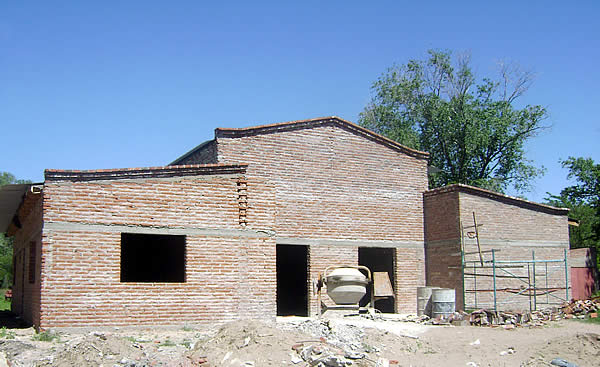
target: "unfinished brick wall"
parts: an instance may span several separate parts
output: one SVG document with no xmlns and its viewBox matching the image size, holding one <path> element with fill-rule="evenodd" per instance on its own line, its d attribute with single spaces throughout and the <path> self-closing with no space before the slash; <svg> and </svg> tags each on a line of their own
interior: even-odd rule
<svg viewBox="0 0 600 367">
<path fill-rule="evenodd" d="M 123 170 L 81 171 L 47 171 L 43 194 L 44 224 L 41 247 L 41 297 L 41 303 L 30 302 L 39 311 L 32 311 L 32 321 L 42 328 L 68 326 L 115 325 L 172 325 L 190 323 L 222 322 L 242 318 L 272 318 L 275 314 L 275 241 L 272 235 L 274 224 L 273 192 L 268 184 L 245 179 L 245 166 L 216 165 Z M 149 282 L 121 282 L 121 233 L 166 234 L 185 235 L 185 281 L 177 283 Z M 250 214 L 242 201 L 251 205 L 258 202 L 262 209 Z M 246 199 L 240 199 L 239 181 L 247 182 Z M 38 217 L 32 225 L 27 224 L 22 228 L 34 228 L 42 222 Z M 34 297 L 35 293 L 25 288 L 25 297 Z M 239 223 L 243 211 L 246 217 L 245 227 Z"/>
<path fill-rule="evenodd" d="M 283 237 L 423 241 L 422 192 L 427 189 L 426 159 L 416 158 L 369 140 L 336 125 L 332 124 L 316 127 L 233 138 L 217 137 L 218 152 L 221 163 L 243 162 L 248 164 L 248 177 L 257 176 L 269 180 L 275 184 L 278 207 L 277 234 Z"/>
<path fill-rule="evenodd" d="M 229 321 L 241 318 L 271 318 L 275 313 L 274 241 L 269 238 L 257 238 L 187 235 L 186 240 L 186 281 L 182 283 L 120 283 L 120 255 L 121 237 L 120 233 L 72 231 L 53 231 L 46 236 L 47 255 L 53 260 L 45 272 L 41 327 L 71 327 L 97 325 L 170 325 L 199 324 Z"/>
<path fill-rule="evenodd" d="M 212 140 L 203 143 L 186 154 L 180 158 L 179 158 L 177 163 L 178 165 L 195 164 L 215 164 L 219 162 L 217 155 L 216 140 Z"/>
<path fill-rule="evenodd" d="M 13 223 L 9 234 L 14 235 L 13 246 L 13 259 L 14 263 L 13 298 L 11 305 L 12 311 L 22 316 L 27 323 L 35 323 L 39 321 L 40 295 L 40 276 L 42 259 L 41 255 L 42 233 L 42 195 L 28 191 L 17 214 L 21 229 L 17 228 Z M 35 257 L 31 257 L 33 249 Z"/>
<path fill-rule="evenodd" d="M 549 304 L 556 304 L 566 297 L 565 284 L 565 262 L 536 263 L 536 277 L 533 277 L 533 263 L 500 263 L 504 261 L 562 260 L 569 244 L 568 239 L 567 211 L 521 200 L 462 185 L 455 185 L 430 191 L 424 194 L 427 250 L 427 285 L 456 288 L 457 309 L 464 307 L 460 250 L 460 220 L 465 228 L 465 233 L 475 234 L 473 215 L 475 211 L 483 261 L 491 261 L 493 248 L 495 260 L 499 262 L 496 271 L 496 301 L 500 309 L 529 309 L 530 298 L 523 289 L 533 286 L 534 280 L 537 288 L 550 288 L 550 293 L 536 291 L 531 303 L 539 309 Z M 465 275 L 465 303 L 479 307 L 493 307 L 493 270 L 490 263 L 485 263 L 488 268 L 478 268 L 465 271 L 478 274 L 476 281 L 473 276 Z M 465 260 L 475 265 L 480 261 L 476 238 L 464 238 Z M 531 284 L 526 284 L 529 271 Z M 481 290 L 476 294 L 468 290 Z M 510 267 L 500 268 L 501 264 Z M 511 275 L 523 278 L 517 279 Z"/>
<path fill-rule="evenodd" d="M 461 270 L 456 267 L 461 265 L 460 250 L 460 241 L 459 208 L 458 191 L 443 192 L 433 196 L 424 194 L 424 203 L 426 254 L 426 285 L 457 289 L 456 295 L 462 295 L 462 281 Z"/>
<path fill-rule="evenodd" d="M 276 231 L 279 243 L 300 243 L 310 245 L 310 277 L 314 279 L 320 268 L 342 261 L 357 265 L 356 247 L 364 246 L 377 246 L 377 241 L 393 242 L 404 261 L 397 264 L 395 281 L 399 312 L 413 312 L 416 307 L 416 286 L 425 284 L 423 245 L 423 207 L 422 194 L 427 188 L 427 154 L 407 149 L 338 118 L 325 118 L 246 129 L 217 129 L 215 141 L 219 163 L 248 162 L 247 177 L 258 177 L 273 184 L 277 208 Z M 343 248 L 334 248 L 348 255 L 339 257 L 324 254 L 317 257 L 327 245 L 318 240 L 348 240 Z M 179 159 L 176 163 L 196 163 L 200 154 L 191 153 Z M 311 306 L 314 311 L 315 300 L 311 299 Z"/>
</svg>

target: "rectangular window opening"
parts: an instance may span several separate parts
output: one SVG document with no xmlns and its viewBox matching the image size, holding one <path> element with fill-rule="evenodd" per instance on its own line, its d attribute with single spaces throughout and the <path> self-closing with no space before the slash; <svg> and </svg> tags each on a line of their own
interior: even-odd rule
<svg viewBox="0 0 600 367">
<path fill-rule="evenodd" d="M 185 282 L 185 258 L 186 236 L 182 235 L 165 235 L 121 233 L 121 265 L 120 282 L 150 282 L 173 283 L 181 283 Z"/>
</svg>

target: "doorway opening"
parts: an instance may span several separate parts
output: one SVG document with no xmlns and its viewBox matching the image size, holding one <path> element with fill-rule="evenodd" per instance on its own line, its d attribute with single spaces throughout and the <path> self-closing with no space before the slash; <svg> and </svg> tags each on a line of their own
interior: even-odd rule
<svg viewBox="0 0 600 367">
<path fill-rule="evenodd" d="M 395 289 L 394 281 L 395 275 L 394 269 L 395 257 L 395 248 L 360 247 L 359 247 L 358 252 L 358 260 L 359 264 L 368 267 L 373 272 L 387 272 L 389 276 L 392 287 Z M 395 302 L 393 297 L 383 299 L 379 299 L 375 301 L 375 308 L 383 313 L 395 313 Z M 359 305 L 364 306 L 368 303 L 372 285 L 370 283 L 367 294 L 361 301 Z"/>
<path fill-rule="evenodd" d="M 276 247 L 277 299 L 277 316 L 289 316 L 293 315 L 300 316 L 308 316 L 308 246 L 292 245 L 278 245 Z"/>
</svg>

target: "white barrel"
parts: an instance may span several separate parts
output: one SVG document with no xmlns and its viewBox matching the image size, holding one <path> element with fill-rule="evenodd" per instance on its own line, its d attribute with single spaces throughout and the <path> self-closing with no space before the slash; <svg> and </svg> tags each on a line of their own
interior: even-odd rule
<svg viewBox="0 0 600 367">
<path fill-rule="evenodd" d="M 425 286 L 427 287 L 417 287 L 417 315 L 419 316 L 424 315 L 431 316 L 432 307 L 431 298 L 433 289 L 440 289 L 440 287 Z"/>
<path fill-rule="evenodd" d="M 442 289 L 433 289 L 431 297 L 432 309 L 432 317 L 435 318 L 439 316 L 446 317 L 450 316 L 451 314 L 455 312 L 455 289 L 440 288 Z"/>
</svg>

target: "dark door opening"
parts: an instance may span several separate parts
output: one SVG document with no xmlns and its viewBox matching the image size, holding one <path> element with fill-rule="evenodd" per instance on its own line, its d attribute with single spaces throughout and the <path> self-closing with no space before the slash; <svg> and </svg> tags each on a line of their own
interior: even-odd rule
<svg viewBox="0 0 600 367">
<path fill-rule="evenodd" d="M 276 245 L 276 252 L 277 292 L 277 316 L 288 316 L 292 315 L 301 316 L 308 316 L 308 247 L 296 245 Z"/>
<path fill-rule="evenodd" d="M 395 275 L 394 269 L 395 257 L 395 253 L 393 248 L 372 248 L 360 247 L 358 252 L 359 264 L 368 267 L 373 272 L 387 272 L 389 276 L 393 288 L 395 289 L 394 281 Z M 375 301 L 375 308 L 383 313 L 395 313 L 395 305 L 393 296 L 385 299 L 380 299 Z M 369 287 L 367 295 L 361 300 L 360 305 L 365 306 L 369 301 L 369 297 L 371 290 L 371 284 Z"/>
</svg>

